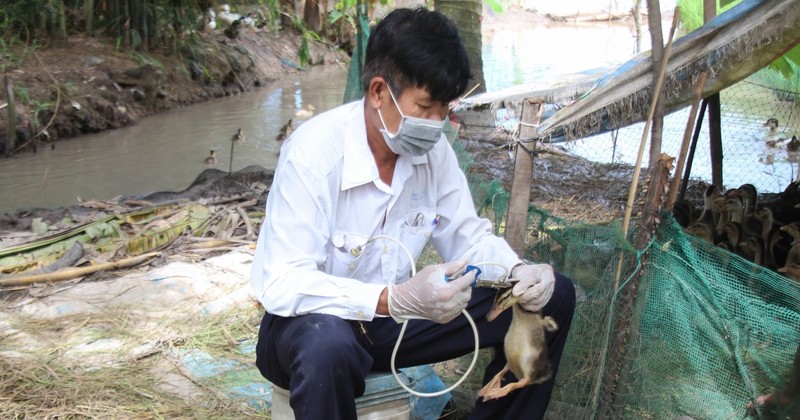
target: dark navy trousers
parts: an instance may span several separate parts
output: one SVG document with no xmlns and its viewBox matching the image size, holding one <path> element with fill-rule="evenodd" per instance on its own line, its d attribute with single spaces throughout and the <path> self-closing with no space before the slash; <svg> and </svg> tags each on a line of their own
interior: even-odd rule
<svg viewBox="0 0 800 420">
<path fill-rule="evenodd" d="M 263 376 L 277 386 L 290 390 L 290 404 L 297 420 L 342 419 L 356 419 L 355 398 L 364 394 L 366 376 L 371 371 L 389 371 L 391 354 L 402 325 L 389 318 L 376 318 L 370 322 L 348 321 L 332 315 L 312 314 L 295 317 L 280 317 L 266 313 L 262 321 L 256 352 L 256 363 Z M 547 333 L 549 357 L 553 366 L 553 376 L 547 382 L 519 389 L 500 399 L 487 402 L 478 400 L 471 414 L 471 419 L 541 419 L 548 404 L 575 307 L 575 292 L 572 281 L 557 272 L 553 297 L 542 310 L 543 315 L 553 317 L 558 325 L 558 331 Z M 428 364 L 444 361 L 468 354 L 474 350 L 473 333 L 465 317 L 461 315 L 445 325 L 422 320 L 413 320 L 409 322 L 396 358 L 397 368 Z M 475 288 L 467 309 L 478 327 L 481 348 L 494 347 L 496 351 L 484 374 L 483 384 L 487 383 L 505 364 L 503 341 L 511 321 L 512 311 L 508 309 L 491 323 L 484 320 L 493 303 L 496 290 Z M 516 380 L 509 371 L 503 383 Z"/>
</svg>

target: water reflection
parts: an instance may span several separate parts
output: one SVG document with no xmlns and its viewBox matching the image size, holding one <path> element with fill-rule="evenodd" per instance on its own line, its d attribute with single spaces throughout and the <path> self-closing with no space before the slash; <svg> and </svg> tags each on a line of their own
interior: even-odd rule
<svg viewBox="0 0 800 420">
<path fill-rule="evenodd" d="M 274 169 L 280 144 L 274 140 L 280 129 L 303 105 L 313 104 L 319 113 L 342 103 L 347 69 L 343 66 L 332 65 L 289 76 L 267 87 L 242 95 L 227 97 L 147 117 L 137 125 L 57 142 L 55 151 L 45 147 L 37 154 L 24 153 L 11 159 L 0 159 L 0 212 L 12 211 L 20 208 L 65 206 L 74 203 L 77 197 L 85 199 L 108 199 L 117 195 L 132 195 L 160 191 L 178 191 L 188 187 L 197 175 L 207 167 L 203 162 L 213 148 L 216 152 L 218 162 L 210 167 L 229 170 L 231 137 L 241 127 L 247 139 L 234 147 L 233 170 L 254 164 Z"/>
<path fill-rule="evenodd" d="M 603 22 L 597 23 L 552 24 L 523 30 L 503 30 L 483 31 L 483 47 L 484 73 L 487 91 L 494 91 L 517 85 L 537 82 L 543 77 L 557 77 L 561 75 L 571 74 L 598 67 L 607 67 L 620 64 L 632 57 L 635 42 L 633 25 L 629 22 Z M 649 49 L 649 37 L 643 40 L 643 49 Z"/>
</svg>

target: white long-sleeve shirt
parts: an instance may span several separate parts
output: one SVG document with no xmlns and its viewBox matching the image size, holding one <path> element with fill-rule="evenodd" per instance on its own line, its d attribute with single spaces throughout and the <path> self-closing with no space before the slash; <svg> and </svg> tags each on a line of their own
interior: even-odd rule
<svg viewBox="0 0 800 420">
<path fill-rule="evenodd" d="M 382 181 L 367 142 L 363 100 L 343 105 L 303 123 L 282 148 L 273 183 L 267 199 L 265 218 L 261 226 L 252 268 L 251 283 L 255 295 L 269 313 L 281 316 L 293 316 L 311 313 L 326 313 L 353 320 L 370 320 L 374 317 L 379 296 L 387 285 L 408 280 L 412 261 L 393 240 L 379 238 L 367 244 L 375 235 L 386 235 L 401 241 L 416 261 L 429 239 L 445 262 L 466 257 L 470 263 L 492 261 L 510 268 L 520 260 L 503 239 L 493 235 L 489 221 L 477 216 L 465 177 L 459 167 L 453 150 L 444 138 L 426 155 L 419 157 L 400 155 L 397 161 L 391 187 Z M 481 267 L 485 278 L 500 277 L 502 270 L 489 266 Z"/>
</svg>

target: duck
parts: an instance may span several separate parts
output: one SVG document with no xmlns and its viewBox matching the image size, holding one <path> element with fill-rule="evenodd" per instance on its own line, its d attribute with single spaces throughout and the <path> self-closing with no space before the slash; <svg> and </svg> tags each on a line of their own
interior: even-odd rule
<svg viewBox="0 0 800 420">
<path fill-rule="evenodd" d="M 212 7 L 206 10 L 203 16 L 204 23 L 203 28 L 203 32 L 210 32 L 216 29 L 216 13 Z"/>
<path fill-rule="evenodd" d="M 798 139 L 796 135 L 793 135 L 791 139 L 789 141 L 786 146 L 788 152 L 798 152 L 800 149 L 800 139 Z"/>
<path fill-rule="evenodd" d="M 776 270 L 780 267 L 785 266 L 788 253 L 791 247 L 791 242 L 793 241 L 790 235 L 779 227 L 771 230 L 766 241 L 766 253 L 764 262 L 765 266 L 773 270 Z"/>
<path fill-rule="evenodd" d="M 490 322 L 508 308 L 512 308 L 512 320 L 504 340 L 504 349 L 507 363 L 477 394 L 486 401 L 502 398 L 515 390 L 526 386 L 546 382 L 552 375 L 552 368 L 547 355 L 547 345 L 545 333 L 557 330 L 558 326 L 553 318 L 548 316 L 543 316 L 538 312 L 531 312 L 526 310 L 518 303 L 519 297 L 512 294 L 513 288 L 509 288 L 504 291 L 498 293 L 492 308 L 485 318 Z M 510 370 L 518 380 L 501 387 L 503 376 Z"/>
<path fill-rule="evenodd" d="M 245 136 L 242 128 L 239 128 L 236 133 L 232 136 L 231 141 L 235 143 L 240 143 L 244 141 L 246 137 Z"/>
<path fill-rule="evenodd" d="M 672 209 L 672 213 L 675 220 L 683 229 L 691 225 L 697 218 L 696 211 L 692 204 L 687 201 L 683 200 L 677 200 L 674 204 Z"/>
<path fill-rule="evenodd" d="M 783 267 L 785 268 L 793 264 L 800 264 L 800 240 L 795 240 L 791 243 L 791 247 L 788 252 L 786 258 L 785 262 Z M 782 272 L 780 269 L 777 271 Z"/>
<path fill-rule="evenodd" d="M 205 158 L 204 163 L 207 165 L 212 165 L 217 163 L 217 159 L 216 155 L 215 150 L 211 149 L 209 153 L 209 156 Z"/>
<path fill-rule="evenodd" d="M 698 219 L 711 225 L 715 225 L 717 221 L 714 214 L 714 200 L 722 196 L 722 194 L 716 185 L 711 184 L 707 186 L 704 192 L 703 203 L 703 209 Z"/>
<path fill-rule="evenodd" d="M 712 244 L 716 243 L 715 238 L 716 240 L 715 230 L 713 226 L 701 220 L 698 220 L 684 230 L 685 232 L 692 235 L 700 238 Z"/>
<path fill-rule="evenodd" d="M 279 131 L 279 133 L 276 137 L 276 141 L 280 142 L 286 140 L 292 134 L 296 127 L 295 119 L 290 118 L 288 122 L 284 125 L 283 125 Z"/>
<path fill-rule="evenodd" d="M 800 262 L 793 262 L 777 269 L 778 272 L 783 274 L 787 277 L 793 280 L 800 282 Z"/>
<path fill-rule="evenodd" d="M 737 252 L 739 245 L 742 241 L 742 231 L 741 224 L 736 222 L 730 222 L 725 225 L 723 232 L 723 236 L 725 239 L 718 242 L 718 245 L 727 250 L 733 253 Z"/>
<path fill-rule="evenodd" d="M 233 40 L 237 39 L 240 35 L 243 27 L 242 20 L 238 19 L 232 22 L 228 27 L 224 29 L 224 33 L 228 38 Z"/>
<path fill-rule="evenodd" d="M 779 123 L 777 119 L 773 117 L 768 119 L 763 125 L 763 126 L 768 128 L 767 134 L 765 136 L 765 142 L 768 147 L 787 147 L 788 143 L 790 139 L 781 137 L 778 132 Z"/>
<path fill-rule="evenodd" d="M 223 4 L 218 7 L 217 15 L 218 19 L 225 25 L 228 26 L 232 25 L 234 21 L 240 20 L 242 16 L 236 13 L 231 13 L 229 4 Z"/>
<path fill-rule="evenodd" d="M 304 107 L 304 109 L 299 110 L 295 113 L 295 117 L 299 118 L 300 119 L 306 119 L 310 118 L 314 115 L 314 111 L 317 109 L 313 106 L 314 105 L 308 104 Z"/>
<path fill-rule="evenodd" d="M 756 265 L 764 266 L 765 245 L 763 240 L 759 237 L 755 236 L 747 239 L 739 244 L 737 254 L 748 260 Z"/>
</svg>

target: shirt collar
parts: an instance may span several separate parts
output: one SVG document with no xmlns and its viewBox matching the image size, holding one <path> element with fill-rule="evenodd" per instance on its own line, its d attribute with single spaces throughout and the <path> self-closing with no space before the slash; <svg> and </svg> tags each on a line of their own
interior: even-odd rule
<svg viewBox="0 0 800 420">
<path fill-rule="evenodd" d="M 367 141 L 364 107 L 364 99 L 356 102 L 347 117 L 342 174 L 342 191 L 371 182 L 380 182 L 378 170 Z M 400 155 L 396 164 L 393 184 L 402 185 L 412 172 L 411 165 L 424 164 L 428 162 L 427 156 L 408 156 Z"/>
</svg>

